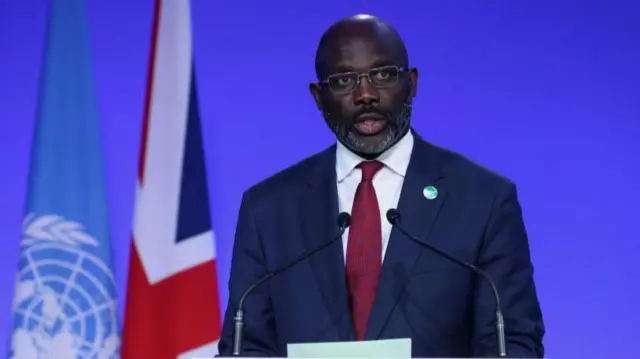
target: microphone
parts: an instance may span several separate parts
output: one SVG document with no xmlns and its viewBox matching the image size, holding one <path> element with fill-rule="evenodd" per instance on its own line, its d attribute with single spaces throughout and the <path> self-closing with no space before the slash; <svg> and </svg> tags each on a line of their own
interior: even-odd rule
<svg viewBox="0 0 640 359">
<path fill-rule="evenodd" d="M 241 352 L 243 337 L 244 317 L 244 313 L 243 309 L 245 300 L 250 293 L 256 288 L 268 280 L 294 266 L 300 262 L 334 243 L 335 242 L 342 237 L 345 231 L 351 225 L 351 215 L 345 212 L 341 212 L 337 218 L 337 222 L 340 232 L 338 235 L 326 242 L 320 246 L 305 253 L 295 260 L 265 275 L 246 289 L 239 301 L 234 318 L 234 329 L 233 352 L 233 356 L 240 356 Z"/>
<path fill-rule="evenodd" d="M 400 224 L 401 219 L 400 214 L 397 210 L 392 208 L 387 211 L 386 216 L 388 222 L 398 229 L 402 233 L 413 241 L 418 243 L 439 255 L 440 255 L 453 262 L 474 272 L 484 278 L 491 286 L 495 300 L 496 307 L 495 311 L 496 327 L 498 350 L 498 357 L 507 357 L 504 322 L 503 314 L 501 308 L 499 293 L 495 284 L 488 274 L 479 268 L 473 265 L 456 258 L 431 244 L 408 233 Z"/>
</svg>

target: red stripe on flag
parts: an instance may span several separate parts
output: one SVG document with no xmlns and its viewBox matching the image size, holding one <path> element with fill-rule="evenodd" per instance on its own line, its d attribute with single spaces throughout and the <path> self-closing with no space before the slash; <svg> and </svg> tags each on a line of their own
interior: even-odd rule
<svg viewBox="0 0 640 359">
<path fill-rule="evenodd" d="M 153 87 L 155 67 L 155 61 L 158 38 L 159 36 L 158 31 L 162 2 L 161 0 L 155 0 L 152 30 L 152 36 L 146 87 L 146 93 L 144 113 L 142 128 L 142 135 L 138 171 L 139 185 L 142 186 L 144 181 L 144 173 L 146 154 L 146 150 L 148 131 L 153 93 Z"/>
<path fill-rule="evenodd" d="M 215 262 L 211 261 L 187 270 L 154 285 L 150 285 L 134 244 L 132 244 L 131 250 L 127 299 L 125 317 L 126 329 L 123 336 L 122 359 L 174 359 L 180 354 L 217 340 L 220 336 L 220 326 L 219 302 L 216 280 L 217 276 Z"/>
</svg>

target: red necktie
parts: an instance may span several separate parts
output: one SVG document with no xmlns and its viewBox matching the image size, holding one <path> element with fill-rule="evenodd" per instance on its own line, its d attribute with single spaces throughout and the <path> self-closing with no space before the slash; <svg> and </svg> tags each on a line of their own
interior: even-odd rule
<svg viewBox="0 0 640 359">
<path fill-rule="evenodd" d="M 346 267 L 347 279 L 354 329 L 357 340 L 363 340 L 372 307 L 381 269 L 382 255 L 382 240 L 380 211 L 375 191 L 372 182 L 374 175 L 383 167 L 382 163 L 375 161 L 373 162 L 363 162 L 358 166 L 362 172 L 362 179 L 356 190 L 351 214 L 352 218 L 349 233 L 346 258 Z"/>
</svg>

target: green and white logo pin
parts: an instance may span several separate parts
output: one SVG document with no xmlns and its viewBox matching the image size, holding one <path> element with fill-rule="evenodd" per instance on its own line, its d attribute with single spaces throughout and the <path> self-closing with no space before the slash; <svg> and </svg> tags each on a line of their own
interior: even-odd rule
<svg viewBox="0 0 640 359">
<path fill-rule="evenodd" d="M 423 194 L 426 199 L 431 200 L 437 198 L 438 194 L 438 190 L 433 186 L 426 186 L 423 190 Z"/>
</svg>

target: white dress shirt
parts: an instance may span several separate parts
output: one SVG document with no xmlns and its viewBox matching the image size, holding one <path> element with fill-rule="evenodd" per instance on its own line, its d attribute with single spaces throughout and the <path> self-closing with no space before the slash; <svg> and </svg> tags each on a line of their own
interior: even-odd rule
<svg viewBox="0 0 640 359">
<path fill-rule="evenodd" d="M 392 227 L 386 219 L 386 212 L 391 208 L 397 208 L 398 203 L 413 147 L 414 138 L 410 130 L 400 141 L 377 158 L 377 160 L 385 165 L 375 175 L 373 181 L 380 211 L 382 229 L 382 258 L 384 258 Z M 339 142 L 337 143 L 336 160 L 337 188 L 339 203 L 339 211 L 351 213 L 356 189 L 361 181 L 361 170 L 357 166 L 363 159 L 349 150 Z M 343 243 L 344 257 L 346 257 L 349 229 L 343 235 Z"/>
</svg>

